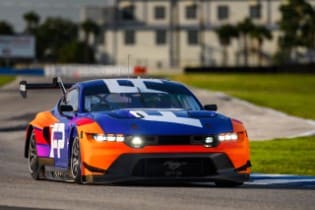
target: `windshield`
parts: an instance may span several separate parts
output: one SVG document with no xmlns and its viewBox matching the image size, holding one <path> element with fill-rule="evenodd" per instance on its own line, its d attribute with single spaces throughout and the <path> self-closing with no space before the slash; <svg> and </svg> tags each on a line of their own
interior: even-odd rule
<svg viewBox="0 0 315 210">
<path fill-rule="evenodd" d="M 179 94 L 157 93 L 97 93 L 99 94 L 86 95 L 84 99 L 84 107 L 85 111 L 105 111 L 117 109 L 128 108 L 176 108 L 190 110 L 200 110 L 200 107 L 195 98 L 190 95 L 184 94 Z"/>
<path fill-rule="evenodd" d="M 94 111 L 105 111 L 128 108 L 157 108 L 174 109 L 197 110 L 203 109 L 198 101 L 186 87 L 180 84 L 171 82 L 154 79 L 148 79 L 144 80 L 140 79 L 107 79 L 105 80 L 98 80 L 89 82 L 84 85 L 82 89 L 83 111 L 87 112 Z"/>
</svg>

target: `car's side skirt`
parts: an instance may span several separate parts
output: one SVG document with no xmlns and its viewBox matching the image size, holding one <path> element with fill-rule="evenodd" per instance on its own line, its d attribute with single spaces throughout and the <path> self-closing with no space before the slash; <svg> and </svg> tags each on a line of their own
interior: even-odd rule
<svg viewBox="0 0 315 210">
<path fill-rule="evenodd" d="M 46 179 L 58 181 L 62 181 L 73 182 L 72 178 L 71 178 L 69 169 L 67 168 L 60 168 L 53 166 L 55 165 L 54 160 L 53 158 L 39 158 L 39 163 L 42 169 L 41 179 Z"/>
</svg>

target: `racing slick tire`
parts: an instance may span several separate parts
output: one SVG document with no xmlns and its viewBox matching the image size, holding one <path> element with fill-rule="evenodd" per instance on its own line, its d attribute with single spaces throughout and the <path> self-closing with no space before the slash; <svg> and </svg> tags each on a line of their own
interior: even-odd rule
<svg viewBox="0 0 315 210">
<path fill-rule="evenodd" d="M 72 178 L 75 182 L 80 184 L 82 183 L 81 172 L 81 159 L 80 148 L 80 144 L 79 139 L 77 135 L 76 134 L 72 143 L 71 155 L 70 164 L 70 173 Z"/>
<path fill-rule="evenodd" d="M 34 130 L 32 130 L 29 143 L 28 154 L 28 167 L 30 174 L 31 175 L 33 179 L 38 180 L 40 177 L 40 171 L 41 169 L 39 163 L 36 146 L 36 143 Z"/>
</svg>

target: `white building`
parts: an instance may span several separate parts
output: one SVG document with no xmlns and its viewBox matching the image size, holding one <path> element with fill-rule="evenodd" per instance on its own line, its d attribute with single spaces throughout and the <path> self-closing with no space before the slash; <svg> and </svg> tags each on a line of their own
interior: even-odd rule
<svg viewBox="0 0 315 210">
<path fill-rule="evenodd" d="M 279 10 L 280 5 L 286 1 L 280 0 L 117 0 L 112 6 L 103 8 L 90 6 L 82 9 L 81 14 L 81 22 L 86 19 L 91 19 L 103 26 L 101 37 L 98 41 L 98 47 L 99 59 L 101 63 L 114 64 L 127 64 L 129 55 L 134 65 L 143 65 L 154 69 L 174 67 L 197 66 L 203 65 L 212 66 L 222 64 L 222 47 L 219 42 L 216 34 L 215 29 L 226 23 L 232 24 L 236 24 L 248 17 L 255 23 L 264 25 L 272 31 L 273 37 L 272 41 L 265 41 L 263 47 L 264 58 L 263 63 L 267 64 L 271 62 L 272 56 L 277 51 L 277 38 L 279 34 L 277 23 L 281 17 Z M 240 51 L 242 48 L 242 39 L 234 39 L 228 49 L 228 60 L 224 62 L 230 65 L 240 65 L 244 64 L 244 59 Z M 257 56 L 252 53 L 249 59 L 249 64 L 257 64 Z M 311 0 L 310 2 L 315 6 L 315 1 Z"/>
</svg>

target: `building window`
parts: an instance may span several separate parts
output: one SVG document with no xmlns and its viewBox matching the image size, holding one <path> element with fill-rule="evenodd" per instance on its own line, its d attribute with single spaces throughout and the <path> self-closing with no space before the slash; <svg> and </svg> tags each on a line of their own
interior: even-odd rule
<svg viewBox="0 0 315 210">
<path fill-rule="evenodd" d="M 128 21 L 133 20 L 135 20 L 135 7 L 132 5 L 124 7 L 123 6 L 121 13 L 122 20 L 128 20 L 126 21 L 130 20 Z"/>
<path fill-rule="evenodd" d="M 190 5 L 186 7 L 186 19 L 196 19 L 197 17 L 197 5 L 195 4 L 191 5 Z"/>
<path fill-rule="evenodd" d="M 250 18 L 258 19 L 261 18 L 261 5 L 259 4 L 255 5 L 250 5 L 249 10 L 249 14 Z"/>
<path fill-rule="evenodd" d="M 219 20 L 223 20 L 228 19 L 229 14 L 229 10 L 228 6 L 224 5 L 220 5 L 219 7 L 218 5 L 218 11 L 217 15 L 218 13 L 218 18 Z"/>
<path fill-rule="evenodd" d="M 157 30 L 155 34 L 156 34 L 155 36 L 156 44 L 158 45 L 162 45 L 166 44 L 167 38 L 167 34 L 166 30 Z"/>
<path fill-rule="evenodd" d="M 155 19 L 164 19 L 166 15 L 165 12 L 165 7 L 163 6 L 156 6 L 154 10 L 154 13 Z"/>
<path fill-rule="evenodd" d="M 199 42 L 199 35 L 197 30 L 188 30 L 187 35 L 188 40 L 187 40 L 189 45 L 197 45 Z"/>
<path fill-rule="evenodd" d="M 135 31 L 133 30 L 126 30 L 124 34 L 124 37 L 125 45 L 131 45 L 135 44 Z"/>
</svg>

